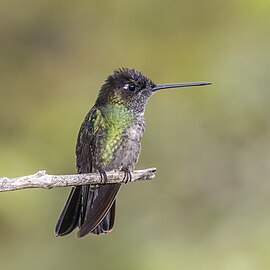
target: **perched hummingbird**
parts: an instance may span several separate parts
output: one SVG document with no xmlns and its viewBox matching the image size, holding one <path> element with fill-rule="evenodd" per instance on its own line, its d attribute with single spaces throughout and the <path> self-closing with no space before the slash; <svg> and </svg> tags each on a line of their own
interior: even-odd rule
<svg viewBox="0 0 270 270">
<path fill-rule="evenodd" d="M 99 172 L 104 182 L 106 182 L 106 171 L 117 169 L 124 171 L 126 181 L 131 179 L 130 171 L 134 170 L 135 165 L 138 160 L 140 152 L 142 135 L 145 129 L 144 113 L 146 104 L 149 98 L 157 91 L 163 89 L 207 85 L 211 83 L 207 82 L 198 82 L 167 84 L 156 84 L 151 80 L 138 71 L 128 68 L 122 68 L 114 71 L 114 73 L 108 77 L 100 91 L 94 106 L 90 109 L 83 122 L 79 131 L 76 148 L 76 161 L 78 173 L 84 173 Z M 116 201 L 116 195 L 120 188 L 121 184 L 107 184 L 105 185 L 88 185 L 73 187 L 57 223 L 55 231 L 56 236 L 63 236 L 68 234 L 78 227 L 79 229 L 77 236 L 82 237 L 89 233 L 98 235 L 107 233 L 111 231 L 114 225 Z"/>
</svg>

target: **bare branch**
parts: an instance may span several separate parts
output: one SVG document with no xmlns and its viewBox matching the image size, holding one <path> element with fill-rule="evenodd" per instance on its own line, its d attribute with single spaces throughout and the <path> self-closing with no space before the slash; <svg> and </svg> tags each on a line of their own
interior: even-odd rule
<svg viewBox="0 0 270 270">
<path fill-rule="evenodd" d="M 99 173 L 80 174 L 68 175 L 49 175 L 44 171 L 40 171 L 32 175 L 14 178 L 0 177 L 0 192 L 9 191 L 20 190 L 30 188 L 39 188 L 48 189 L 60 187 L 75 186 L 89 184 L 101 184 L 101 178 Z M 148 168 L 150 169 L 138 170 L 131 172 L 132 178 L 131 182 L 145 180 L 152 180 L 155 176 L 156 168 Z M 124 171 L 114 170 L 106 172 L 107 176 L 106 184 L 120 183 L 124 183 Z"/>
</svg>

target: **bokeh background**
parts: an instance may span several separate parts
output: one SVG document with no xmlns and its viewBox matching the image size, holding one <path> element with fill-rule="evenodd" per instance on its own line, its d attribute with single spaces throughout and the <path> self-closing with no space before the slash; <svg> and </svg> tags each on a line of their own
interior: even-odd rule
<svg viewBox="0 0 270 270">
<path fill-rule="evenodd" d="M 117 221 L 114 231 L 106 236 L 75 239 L 75 233 L 63 238 L 55 238 L 53 232 L 56 221 L 69 192 L 68 188 L 49 190 L 27 190 L 0 194 L 0 269 L 140 269 L 144 270 L 161 269 L 228 269 L 232 270 L 269 269 L 270 265 L 270 88 L 270 35 L 270 2 L 266 0 L 191 1 L 187 0 L 149 1 L 129 1 L 117 0 L 109 1 L 1 0 L 0 7 L 0 175 L 13 177 L 31 174 L 44 168 L 51 174 L 75 173 L 75 143 L 78 130 L 85 115 L 94 102 L 98 91 L 105 79 L 115 68 L 124 66 L 133 67 L 141 71 L 158 83 L 204 80 L 213 81 L 213 85 L 209 87 L 182 89 L 160 92 L 149 101 L 146 114 L 147 128 L 143 141 L 142 153 L 137 168 L 158 167 L 158 172 L 155 181 L 124 185 L 118 197 Z"/>
</svg>

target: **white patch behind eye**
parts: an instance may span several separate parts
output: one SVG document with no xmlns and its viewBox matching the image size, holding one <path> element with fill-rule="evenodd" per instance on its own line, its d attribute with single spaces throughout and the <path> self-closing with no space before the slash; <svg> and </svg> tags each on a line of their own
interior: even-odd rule
<svg viewBox="0 0 270 270">
<path fill-rule="evenodd" d="M 126 89 L 130 88 L 129 87 L 129 84 L 125 84 L 123 88 Z"/>
</svg>

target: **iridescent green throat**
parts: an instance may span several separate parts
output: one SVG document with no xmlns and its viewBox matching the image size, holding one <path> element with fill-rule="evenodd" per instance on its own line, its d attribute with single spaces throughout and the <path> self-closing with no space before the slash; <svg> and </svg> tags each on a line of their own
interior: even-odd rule
<svg viewBox="0 0 270 270">
<path fill-rule="evenodd" d="M 123 136 L 124 131 L 130 126 L 135 119 L 134 112 L 126 107 L 125 105 L 121 104 L 108 104 L 103 108 L 104 126 L 106 131 L 102 138 L 101 143 L 103 147 L 101 150 L 101 157 L 104 165 L 107 165 L 113 160 L 114 154 L 117 149 L 121 144 Z"/>
</svg>

